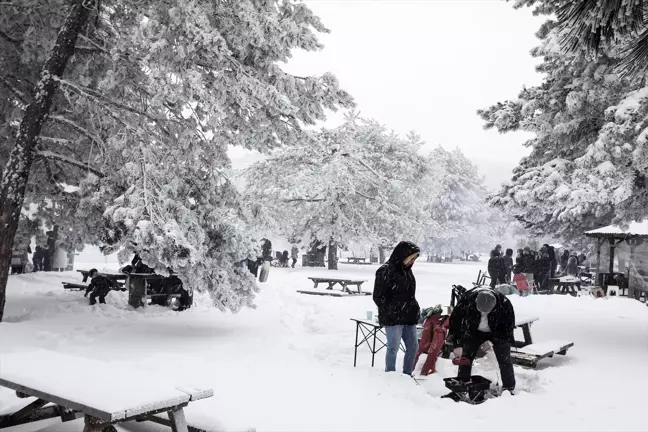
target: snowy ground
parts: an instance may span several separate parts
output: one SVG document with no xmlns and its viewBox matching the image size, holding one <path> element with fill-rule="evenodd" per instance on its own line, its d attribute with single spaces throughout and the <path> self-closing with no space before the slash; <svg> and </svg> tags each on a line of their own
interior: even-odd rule
<svg viewBox="0 0 648 432">
<path fill-rule="evenodd" d="M 245 310 L 238 314 L 224 314 L 203 304 L 180 314 L 155 306 L 143 311 L 128 311 L 125 293 L 111 293 L 107 305 L 89 307 L 81 292 L 64 292 L 60 281 L 81 279 L 78 273 L 34 274 L 10 277 L 5 323 L 0 324 L 0 354 L 42 348 L 121 364 L 125 368 L 138 367 L 155 375 L 214 389 L 215 397 L 189 404 L 188 419 L 209 416 L 231 431 L 254 426 L 260 431 L 370 431 L 479 430 L 483 431 L 556 430 L 599 430 L 648 431 L 646 390 L 648 386 L 648 307 L 639 302 L 622 298 L 603 299 L 563 296 L 512 297 L 517 314 L 541 317 L 531 329 L 535 340 L 568 339 L 576 344 L 566 355 L 543 361 L 537 371 L 515 367 L 519 393 L 472 406 L 438 398 L 446 392 L 440 378 L 456 374 L 456 368 L 441 358 L 438 364 L 441 370 L 421 385 L 397 373 L 387 374 L 381 370 L 384 364 L 382 351 L 377 357 L 377 368 L 370 368 L 370 353 L 360 350 L 357 369 L 352 367 L 355 326 L 350 317 L 364 317 L 367 310 L 375 310 L 371 298 L 338 298 L 297 294 L 296 289 L 312 287 L 306 277 L 332 274 L 324 269 L 272 269 L 268 283 L 263 285 L 256 310 Z M 470 285 L 483 263 L 439 264 L 419 263 L 415 265 L 420 305 L 448 304 L 451 284 Z M 376 266 L 341 265 L 338 275 L 366 279 L 371 288 Z M 496 366 L 484 360 L 474 371 L 497 381 Z M 0 413 L 16 403 L 12 391 L 0 390 Z M 106 267 L 100 264 L 77 263 L 77 268 Z M 23 428 L 19 431 L 37 430 L 48 424 L 42 422 L 39 427 Z M 128 430 L 144 430 L 139 423 Z"/>
</svg>

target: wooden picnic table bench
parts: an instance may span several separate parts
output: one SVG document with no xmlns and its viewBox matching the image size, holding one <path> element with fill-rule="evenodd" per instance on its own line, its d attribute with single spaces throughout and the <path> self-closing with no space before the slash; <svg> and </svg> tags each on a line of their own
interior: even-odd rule
<svg viewBox="0 0 648 432">
<path fill-rule="evenodd" d="M 551 287 L 550 289 L 550 293 L 554 294 L 569 294 L 576 297 L 581 289 L 581 284 L 583 283 L 580 278 L 566 276 L 568 277 L 552 278 L 550 280 Z"/>
<path fill-rule="evenodd" d="M 174 432 L 190 432 L 183 409 L 191 402 L 213 396 L 212 389 L 199 389 L 188 386 L 178 386 L 153 377 L 148 377 L 141 372 L 116 366 L 101 361 L 44 350 L 0 355 L 0 386 L 15 390 L 18 398 L 36 398 L 31 403 L 13 413 L 0 416 L 0 429 L 60 416 L 63 422 L 75 420 L 78 415 L 84 415 L 84 432 L 102 432 L 111 430 L 112 425 L 129 421 L 153 421 L 157 423 L 170 425 Z M 167 413 L 168 420 L 155 421 L 154 417 L 161 413 Z"/>
<path fill-rule="evenodd" d="M 123 284 L 127 280 L 128 275 L 121 273 L 99 272 L 99 274 L 115 282 Z M 76 271 L 82 274 L 83 278 L 82 283 L 86 283 L 89 276 L 89 270 L 78 270 Z"/>
<path fill-rule="evenodd" d="M 366 280 L 356 280 L 332 278 L 327 278 L 309 277 L 308 279 L 312 280 L 314 284 L 314 290 L 298 290 L 299 293 L 318 295 L 326 295 L 341 296 L 340 294 L 336 294 L 328 291 L 332 291 L 335 285 L 340 285 L 342 292 L 351 295 L 371 295 L 371 293 L 362 291 L 361 288 L 362 284 L 366 282 Z M 318 291 L 316 290 L 321 283 L 329 284 L 325 291 Z M 357 291 L 352 291 L 348 286 L 357 286 Z"/>
</svg>

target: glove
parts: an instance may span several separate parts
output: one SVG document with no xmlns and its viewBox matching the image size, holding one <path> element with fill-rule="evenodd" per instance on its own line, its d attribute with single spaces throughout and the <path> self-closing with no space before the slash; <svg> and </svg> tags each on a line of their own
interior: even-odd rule
<svg viewBox="0 0 648 432">
<path fill-rule="evenodd" d="M 463 349 L 462 347 L 458 347 L 453 350 L 453 354 L 455 358 L 461 358 L 463 355 Z"/>
</svg>

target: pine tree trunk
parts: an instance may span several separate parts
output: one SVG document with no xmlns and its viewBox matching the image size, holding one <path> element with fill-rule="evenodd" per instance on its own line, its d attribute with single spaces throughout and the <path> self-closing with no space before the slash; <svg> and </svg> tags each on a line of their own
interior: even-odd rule
<svg viewBox="0 0 648 432">
<path fill-rule="evenodd" d="M 0 321 L 2 321 L 6 299 L 6 287 L 14 239 L 17 229 L 29 174 L 34 158 L 38 136 L 49 113 L 58 85 L 55 77 L 61 77 L 74 50 L 78 33 L 86 22 L 90 13 L 89 9 L 83 5 L 84 0 L 76 0 L 72 4 L 68 15 L 59 33 L 50 57 L 44 65 L 34 91 L 33 98 L 27 108 L 20 125 L 16 141 L 0 179 L 0 225 L 2 232 L 0 239 Z"/>
<path fill-rule="evenodd" d="M 338 266 L 337 253 L 338 247 L 337 243 L 333 240 L 332 239 L 329 241 L 328 254 L 328 269 L 331 270 L 338 270 Z"/>
<path fill-rule="evenodd" d="M 380 264 L 381 264 L 385 263 L 386 259 L 385 254 L 385 247 L 381 246 L 379 246 L 379 260 Z"/>
</svg>

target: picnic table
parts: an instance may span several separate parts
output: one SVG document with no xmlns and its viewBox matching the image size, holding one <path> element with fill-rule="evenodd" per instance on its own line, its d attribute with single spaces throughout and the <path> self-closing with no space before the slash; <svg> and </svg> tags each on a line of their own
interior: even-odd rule
<svg viewBox="0 0 648 432">
<path fill-rule="evenodd" d="M 99 272 L 99 274 L 115 282 L 121 282 L 122 285 L 126 280 L 128 276 L 123 273 L 103 272 Z M 89 270 L 80 270 L 82 269 L 76 271 L 81 273 L 83 277 L 82 282 L 86 283 L 89 276 Z"/>
<path fill-rule="evenodd" d="M 170 426 L 173 432 L 186 432 L 198 430 L 188 425 L 183 409 L 191 402 L 213 396 L 213 390 L 171 384 L 158 378 L 147 376 L 140 371 L 130 370 L 101 361 L 44 350 L 0 355 L 0 386 L 14 390 L 19 398 L 36 398 L 25 406 L 13 413 L 0 416 L 0 429 L 60 416 L 63 422 L 76 420 L 78 415 L 83 416 L 85 424 L 84 432 L 97 432 L 110 430 L 111 425 L 131 421 L 149 421 Z M 159 417 L 164 413 L 168 414 L 168 418 Z"/>
<path fill-rule="evenodd" d="M 370 295 L 373 293 L 362 291 L 361 286 L 367 280 L 356 280 L 332 278 L 316 277 L 309 277 L 308 279 L 312 280 L 314 284 L 314 290 L 298 290 L 299 293 L 317 295 L 328 295 L 340 297 L 344 294 L 353 295 Z M 326 290 L 322 291 L 317 290 L 319 284 L 328 284 Z M 342 293 L 337 293 L 333 292 L 334 285 L 340 285 Z M 348 286 L 356 286 L 356 290 L 351 290 Z"/>
<path fill-rule="evenodd" d="M 569 294 L 573 296 L 577 296 L 581 288 L 582 281 L 576 277 L 564 276 L 563 277 L 550 279 L 551 287 L 550 293 L 554 294 Z"/>
<path fill-rule="evenodd" d="M 347 263 L 352 264 L 371 264 L 366 262 L 366 258 L 362 257 L 347 257 Z"/>
</svg>

